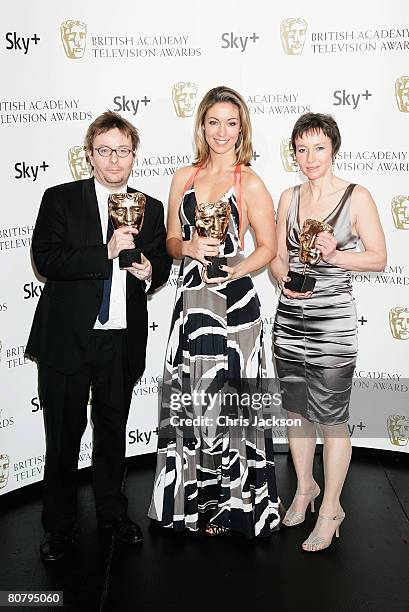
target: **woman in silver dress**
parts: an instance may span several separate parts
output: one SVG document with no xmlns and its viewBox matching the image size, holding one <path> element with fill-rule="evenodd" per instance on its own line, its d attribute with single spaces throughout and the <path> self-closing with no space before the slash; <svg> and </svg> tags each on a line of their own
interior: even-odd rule
<svg viewBox="0 0 409 612">
<path fill-rule="evenodd" d="M 277 219 L 278 253 L 270 265 L 273 275 L 282 288 L 274 326 L 274 355 L 285 408 L 289 417 L 299 419 L 302 425 L 288 427 L 289 444 L 297 476 L 297 487 L 293 501 L 282 522 L 289 527 L 303 523 L 308 503 L 314 512 L 314 501 L 321 491 L 313 476 L 313 463 L 316 441 L 316 424 L 320 425 L 324 443 L 323 453 L 325 486 L 320 512 L 314 529 L 302 546 L 305 551 L 316 551 L 329 547 L 334 534 L 339 535 L 339 525 L 346 516 L 340 504 L 340 496 L 351 458 L 351 443 L 347 425 L 350 395 L 357 351 L 357 323 L 350 271 L 383 271 L 386 261 L 385 241 L 376 206 L 368 190 L 333 175 L 332 164 L 342 142 L 337 124 L 331 115 L 307 113 L 298 118 L 292 133 L 292 144 L 299 167 L 308 180 L 302 184 L 284 191 L 280 199 Z M 286 288 L 288 270 L 304 273 L 304 264 L 299 260 L 300 237 L 306 219 L 314 219 L 327 224 L 326 230 L 318 233 L 314 246 L 322 256 L 317 265 L 310 265 L 307 273 L 317 281 L 313 290 L 300 293 Z M 357 251 L 358 239 L 365 250 Z"/>
</svg>

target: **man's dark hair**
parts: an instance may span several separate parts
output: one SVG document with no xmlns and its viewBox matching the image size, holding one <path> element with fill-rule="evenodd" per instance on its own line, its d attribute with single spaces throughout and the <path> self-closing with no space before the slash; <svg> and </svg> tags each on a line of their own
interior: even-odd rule
<svg viewBox="0 0 409 612">
<path fill-rule="evenodd" d="M 131 137 L 133 150 L 136 151 L 140 142 L 138 131 L 130 122 L 117 113 L 108 110 L 96 118 L 89 127 L 85 137 L 85 150 L 92 153 L 94 138 L 100 134 L 116 128 L 118 129 L 126 135 Z"/>
</svg>

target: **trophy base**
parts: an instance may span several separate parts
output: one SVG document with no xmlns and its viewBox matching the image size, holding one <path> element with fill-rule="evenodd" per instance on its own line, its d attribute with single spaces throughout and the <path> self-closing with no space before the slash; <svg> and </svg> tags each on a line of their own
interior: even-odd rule
<svg viewBox="0 0 409 612">
<path fill-rule="evenodd" d="M 120 269 L 128 268 L 132 266 L 132 263 L 141 263 L 141 250 L 137 248 L 132 249 L 126 249 L 122 250 L 119 254 L 119 265 Z"/>
<path fill-rule="evenodd" d="M 227 277 L 228 273 L 225 271 L 220 269 L 220 266 L 227 265 L 227 259 L 224 257 L 205 257 L 210 263 L 206 269 L 207 276 L 209 279 L 214 278 Z"/>
<path fill-rule="evenodd" d="M 316 283 L 316 279 L 312 277 L 292 271 L 288 271 L 287 275 L 291 280 L 284 283 L 284 287 L 292 291 L 303 293 L 313 291 Z"/>
</svg>

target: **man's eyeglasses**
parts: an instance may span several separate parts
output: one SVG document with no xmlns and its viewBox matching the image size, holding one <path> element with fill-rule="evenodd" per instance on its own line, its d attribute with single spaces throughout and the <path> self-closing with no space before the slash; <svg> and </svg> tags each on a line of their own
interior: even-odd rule
<svg viewBox="0 0 409 612">
<path fill-rule="evenodd" d="M 114 151 L 119 158 L 125 158 L 129 156 L 129 155 L 133 150 L 128 147 L 122 146 L 115 149 L 111 148 L 107 146 L 102 146 L 94 149 L 98 152 L 100 156 L 105 157 L 109 157 Z"/>
</svg>

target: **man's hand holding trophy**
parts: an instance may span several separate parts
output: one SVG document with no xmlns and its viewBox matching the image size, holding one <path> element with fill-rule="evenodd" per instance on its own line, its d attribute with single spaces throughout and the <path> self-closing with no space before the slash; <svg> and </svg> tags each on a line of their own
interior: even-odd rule
<svg viewBox="0 0 409 612">
<path fill-rule="evenodd" d="M 148 280 L 151 276 L 151 264 L 144 256 L 138 246 L 138 241 L 137 237 L 143 225 L 145 211 L 146 197 L 141 192 L 125 193 L 111 194 L 108 199 L 108 211 L 109 215 L 108 220 L 118 232 L 114 233 L 108 246 L 109 254 L 112 240 L 112 258 L 118 256 L 120 269 L 125 269 L 141 280 Z"/>
</svg>

